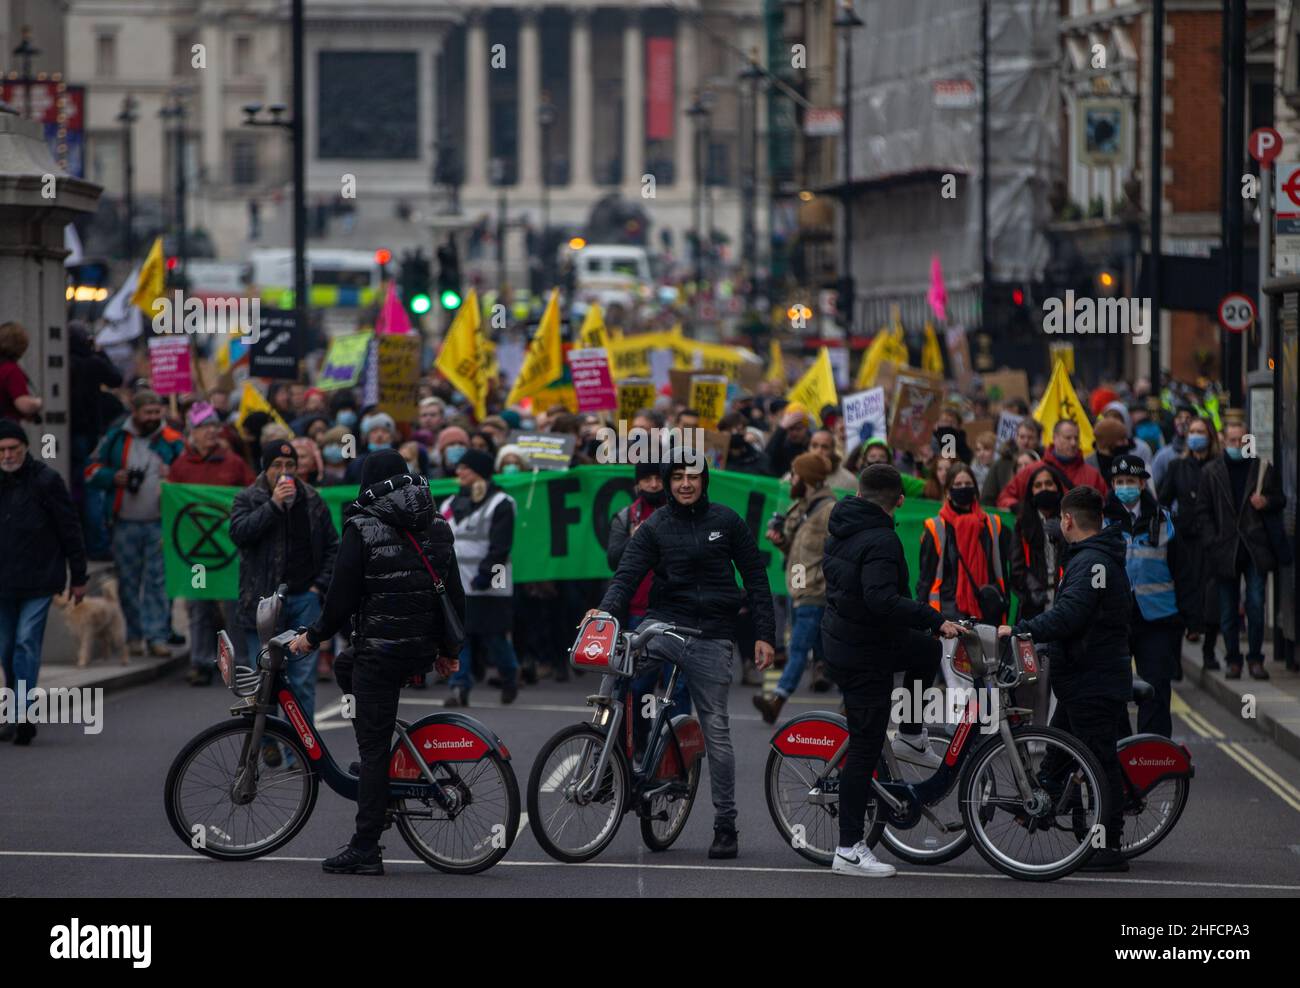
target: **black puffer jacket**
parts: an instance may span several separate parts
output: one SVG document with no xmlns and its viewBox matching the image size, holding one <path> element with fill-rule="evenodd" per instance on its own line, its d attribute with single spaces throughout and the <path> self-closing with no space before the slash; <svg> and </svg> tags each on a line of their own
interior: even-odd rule
<svg viewBox="0 0 1300 988">
<path fill-rule="evenodd" d="M 355 644 L 357 660 L 393 661 L 428 669 L 437 654 L 457 655 L 459 643 L 449 638 L 433 580 L 407 534 L 414 537 L 433 571 L 441 578 L 455 613 L 464 621 L 465 597 L 453 546 L 454 538 L 449 525 L 437 512 L 425 479 L 405 476 L 395 488 L 387 481 L 370 488 L 344 509 L 344 528 L 336 569 L 319 619 L 309 631 L 309 638 L 316 643 L 338 632 L 350 618 L 356 634 Z"/>
<path fill-rule="evenodd" d="M 832 665 L 848 668 L 865 668 L 890 659 L 902 646 L 908 630 L 936 633 L 944 621 L 939 612 L 910 597 L 908 568 L 893 519 L 880 507 L 855 495 L 842 499 L 831 511 L 822 570 L 827 584 L 827 607 L 822 620 L 822 636 L 826 659 Z"/>
<path fill-rule="evenodd" d="M 4 551 L 0 553 L 0 593 L 22 597 L 51 595 L 63 592 L 69 586 L 84 586 L 87 581 L 87 565 L 80 522 L 67 488 L 58 472 L 29 456 L 18 469 L 11 473 L 0 472 L 0 529 L 4 534 Z"/>
<path fill-rule="evenodd" d="M 1097 696 L 1126 700 L 1132 693 L 1129 623 L 1133 608 L 1133 597 L 1126 571 L 1126 545 L 1121 527 L 1112 526 L 1069 547 L 1061 580 L 1052 606 L 1041 615 L 1015 624 L 1016 633 L 1028 633 L 1038 642 L 1060 644 L 1060 651 L 1053 654 L 1050 686 L 1060 701 Z"/>
<path fill-rule="evenodd" d="M 730 508 L 708 501 L 708 465 L 700 478 L 704 489 L 699 499 L 689 506 L 678 503 L 670 492 L 667 506 L 651 514 L 629 541 L 599 607 L 623 621 L 628 606 L 647 571 L 654 576 L 646 619 L 659 619 L 701 629 L 706 638 L 735 640 L 737 615 L 747 598 L 754 622 L 756 640 L 774 643 L 775 633 L 773 604 L 765 566 L 754 536 L 740 516 Z M 663 470 L 664 486 L 668 490 L 672 464 L 666 463 Z M 737 569 L 745 586 L 743 593 L 736 583 Z"/>
</svg>

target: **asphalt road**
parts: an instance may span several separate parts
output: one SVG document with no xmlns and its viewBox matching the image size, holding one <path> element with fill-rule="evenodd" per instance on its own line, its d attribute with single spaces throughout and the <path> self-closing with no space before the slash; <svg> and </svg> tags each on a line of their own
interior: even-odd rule
<svg viewBox="0 0 1300 988">
<path fill-rule="evenodd" d="M 479 876 L 455 877 L 435 872 L 416 859 L 394 830 L 385 835 L 387 875 L 381 879 L 323 875 L 318 864 L 351 836 L 354 807 L 323 786 L 313 816 L 300 834 L 276 855 L 248 863 L 219 863 L 189 850 L 170 829 L 163 812 L 162 783 L 173 756 L 193 734 L 225 718 L 231 698 L 220 686 L 193 689 L 177 676 L 107 695 L 103 732 L 89 737 L 77 726 L 44 727 L 30 749 L 0 744 L 0 896 L 548 896 L 851 896 L 1165 897 L 1300 896 L 1300 764 L 1186 684 L 1178 686 L 1174 735 L 1190 746 L 1196 767 L 1189 805 L 1175 831 L 1127 874 L 1077 876 L 1049 885 L 1016 882 L 998 874 L 973 851 L 934 869 L 900 864 L 899 876 L 888 880 L 847 880 L 803 861 L 781 839 L 770 820 L 761 788 L 769 732 L 749 703 L 751 688 L 732 687 L 732 734 L 737 748 L 740 857 L 732 862 L 710 862 L 705 855 L 712 836 L 707 773 L 686 831 L 671 851 L 654 855 L 642 846 L 635 817 L 627 816 L 613 845 L 594 864 L 562 865 L 546 857 L 526 826 L 502 864 Z M 577 682 L 526 687 L 512 706 L 500 707 L 495 690 L 479 687 L 471 712 L 495 729 L 509 745 L 522 794 L 534 754 L 552 732 L 589 716 L 581 698 L 594 686 L 589 676 Z M 339 689 L 330 682 L 318 690 L 318 724 L 334 756 L 344 765 L 356 755 L 350 725 L 336 714 Z M 414 720 L 440 705 L 443 690 L 405 691 L 401 716 Z M 789 713 L 834 705 L 831 696 L 803 695 L 786 708 Z"/>
</svg>

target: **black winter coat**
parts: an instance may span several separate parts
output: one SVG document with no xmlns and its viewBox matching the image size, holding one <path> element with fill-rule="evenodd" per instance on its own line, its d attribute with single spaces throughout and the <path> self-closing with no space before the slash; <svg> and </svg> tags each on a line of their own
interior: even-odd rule
<svg viewBox="0 0 1300 988">
<path fill-rule="evenodd" d="M 1051 668 L 1051 687 L 1060 701 L 1099 696 L 1128 700 L 1133 692 L 1128 627 L 1133 608 L 1133 597 L 1126 571 L 1126 545 L 1121 528 L 1112 526 L 1071 546 L 1052 607 L 1035 618 L 1016 622 L 1015 633 L 1027 633 L 1040 643 L 1059 643 L 1059 651 L 1054 652 Z"/>
<path fill-rule="evenodd" d="M 320 642 L 352 622 L 356 659 L 398 663 L 427 671 L 437 654 L 458 655 L 460 643 L 448 637 L 441 604 L 437 598 L 433 579 L 407 534 L 414 537 L 433 571 L 441 578 L 453 609 L 464 625 L 465 596 L 456 559 L 451 528 L 437 512 L 425 479 L 412 477 L 402 486 L 390 488 L 387 481 L 370 489 L 344 508 L 344 528 L 336 565 L 319 620 L 308 632 L 312 642 Z"/>
<path fill-rule="evenodd" d="M 0 553 L 0 593 L 22 597 L 48 596 L 63 592 L 69 585 L 69 568 L 72 586 L 86 585 L 87 567 L 82 533 L 76 510 L 59 473 L 28 455 L 18 470 L 12 473 L 0 472 L 0 532 L 4 532 L 4 551 Z"/>
<path fill-rule="evenodd" d="M 646 618 L 673 622 L 700 629 L 706 638 L 736 640 L 738 613 L 748 600 L 757 640 L 775 644 L 774 608 L 764 562 L 753 534 L 736 511 L 707 500 L 708 470 L 706 465 L 702 477 L 703 491 L 699 499 L 689 506 L 678 503 L 670 492 L 668 504 L 651 515 L 630 539 L 599 607 L 621 620 L 647 571 L 654 574 Z M 737 569 L 745 586 L 743 593 L 736 583 Z"/>
<path fill-rule="evenodd" d="M 1201 472 L 1196 508 L 1197 528 L 1204 549 L 1208 575 L 1229 580 L 1235 576 L 1238 546 L 1243 544 L 1260 573 L 1268 573 L 1277 568 L 1277 562 L 1265 525 L 1263 513 L 1250 504 L 1250 497 L 1256 490 L 1261 462 L 1258 458 L 1251 460 L 1246 480 L 1245 495 L 1240 505 L 1234 504 L 1234 494 L 1224 455 L 1220 455 L 1205 465 Z M 1265 474 L 1261 493 L 1268 501 L 1265 513 L 1278 513 L 1286 506 L 1277 471 L 1271 464 Z"/>
<path fill-rule="evenodd" d="M 286 576 L 291 517 L 289 511 L 282 510 L 272 502 L 265 473 L 261 473 L 253 484 L 235 496 L 230 515 L 230 538 L 240 552 L 238 617 L 246 628 L 255 628 L 257 601 L 272 594 Z M 328 507 L 317 492 L 309 486 L 297 481 L 297 499 L 306 498 L 311 536 L 311 564 L 315 573 L 314 586 L 327 589 L 331 581 L 339 546 L 339 539 Z"/>
<path fill-rule="evenodd" d="M 844 668 L 869 668 L 878 662 L 889 662 L 905 642 L 907 630 L 937 633 L 944 620 L 938 611 L 910 597 L 908 566 L 892 518 L 880 507 L 855 495 L 840 500 L 831 511 L 822 569 L 827 587 L 827 607 L 822 620 L 822 640 L 827 663 Z"/>
</svg>

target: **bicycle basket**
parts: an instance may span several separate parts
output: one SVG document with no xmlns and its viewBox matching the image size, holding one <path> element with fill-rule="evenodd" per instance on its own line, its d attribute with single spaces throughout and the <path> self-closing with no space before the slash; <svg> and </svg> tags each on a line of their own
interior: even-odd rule
<svg viewBox="0 0 1300 988">
<path fill-rule="evenodd" d="M 578 635 L 570 652 L 570 663 L 574 669 L 624 676 L 632 676 L 633 664 L 627 643 L 620 634 L 620 626 L 617 620 L 609 616 L 587 618 L 580 627 Z"/>
</svg>

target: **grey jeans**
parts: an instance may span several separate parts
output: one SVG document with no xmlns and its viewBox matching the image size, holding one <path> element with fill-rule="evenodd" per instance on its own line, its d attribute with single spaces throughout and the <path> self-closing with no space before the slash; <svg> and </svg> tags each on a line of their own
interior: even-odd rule
<svg viewBox="0 0 1300 988">
<path fill-rule="evenodd" d="M 638 674 L 660 669 L 665 660 L 676 661 L 685 672 L 688 690 L 699 717 L 704 737 L 708 762 L 712 797 L 715 809 L 715 825 L 734 826 L 737 813 L 735 801 L 735 757 L 729 730 L 728 700 L 736 647 L 730 640 L 686 638 L 684 642 L 674 637 L 662 635 L 653 639 L 648 647 L 646 656 L 636 670 Z"/>
</svg>

